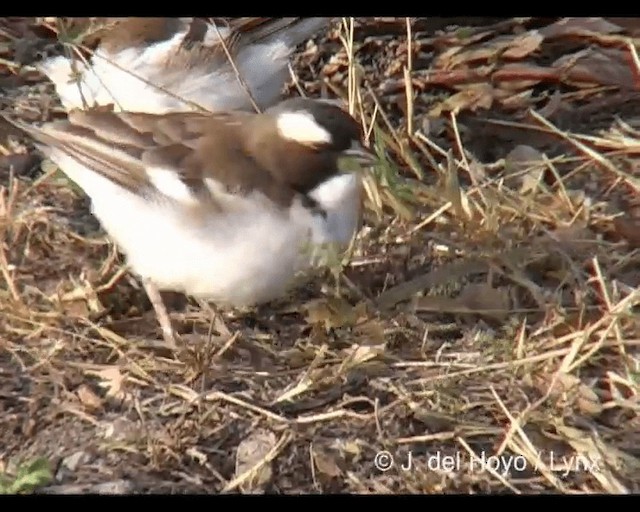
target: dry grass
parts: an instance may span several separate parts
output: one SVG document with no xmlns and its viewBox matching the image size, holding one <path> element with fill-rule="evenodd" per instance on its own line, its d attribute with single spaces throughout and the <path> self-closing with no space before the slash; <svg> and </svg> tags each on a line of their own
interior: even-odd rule
<svg viewBox="0 0 640 512">
<path fill-rule="evenodd" d="M 460 92 L 424 88 L 426 47 L 434 62 L 458 42 L 482 32 L 501 34 L 519 20 L 441 32 L 449 46 L 426 41 L 424 20 L 345 20 L 298 54 L 291 86 L 310 96 L 326 90 L 346 99 L 353 114 L 361 118 L 383 161 L 368 178 L 366 223 L 337 282 L 329 274 L 287 300 L 256 311 L 225 313 L 231 337 L 213 336 L 208 315 L 190 303 L 173 309 L 184 334 L 194 342 L 177 358 L 152 349 L 159 333 L 146 296 L 88 212 L 86 199 L 52 169 L 34 178 L 16 172 L 2 174 L 0 193 L 0 391 L 3 407 L 0 426 L 0 468 L 10 474 L 32 457 L 46 457 L 54 465 L 56 480 L 42 492 L 515 493 L 639 493 L 639 433 L 640 258 L 638 236 L 629 217 L 637 200 L 637 134 L 623 110 L 600 132 L 591 121 L 571 130 L 560 128 L 532 105 L 510 110 L 494 103 L 494 109 L 440 108 Z M 49 89 L 36 79 L 15 105 L 36 118 L 44 119 L 53 107 Z M 493 126 L 509 130 L 510 140 L 496 138 L 490 148 L 498 157 L 481 158 L 473 140 L 487 137 Z M 550 151 L 532 150 L 538 133 L 563 142 Z M 518 133 L 523 133 L 529 150 L 512 153 Z M 3 155 L 29 151 L 4 144 Z M 562 91 L 567 103 L 579 93 Z"/>
</svg>

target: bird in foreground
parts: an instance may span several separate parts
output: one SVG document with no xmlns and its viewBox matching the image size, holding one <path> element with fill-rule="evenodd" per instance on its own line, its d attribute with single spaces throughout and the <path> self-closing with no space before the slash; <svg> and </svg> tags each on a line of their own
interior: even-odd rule
<svg viewBox="0 0 640 512">
<path fill-rule="evenodd" d="M 84 62 L 75 55 L 71 58 L 63 55 L 51 57 L 35 66 L 53 82 L 65 110 L 80 109 L 113 104 L 115 110 L 157 113 L 197 110 L 214 112 L 231 110 L 262 111 L 278 102 L 289 75 L 289 60 L 296 47 L 330 24 L 331 18 L 240 18 L 214 21 L 198 18 L 108 18 L 101 21 L 103 28 L 96 33 L 92 43 L 96 47 L 92 56 Z"/>
<path fill-rule="evenodd" d="M 92 211 L 126 257 L 130 268 L 141 278 L 156 313 L 166 345 L 176 348 L 176 336 L 159 291 L 175 291 L 218 305 L 249 306 L 267 302 L 286 294 L 298 281 L 299 273 L 323 262 L 315 249 L 329 246 L 339 250 L 346 248 L 359 228 L 362 187 L 359 172 L 342 172 L 341 158 L 352 159 L 369 166 L 376 160 L 363 143 L 363 132 L 358 122 L 333 101 L 296 98 L 281 102 L 262 113 L 233 111 L 212 113 L 185 112 L 161 114 L 73 110 L 66 119 L 37 127 L 10 121 L 33 137 L 40 149 L 92 199 Z"/>
</svg>

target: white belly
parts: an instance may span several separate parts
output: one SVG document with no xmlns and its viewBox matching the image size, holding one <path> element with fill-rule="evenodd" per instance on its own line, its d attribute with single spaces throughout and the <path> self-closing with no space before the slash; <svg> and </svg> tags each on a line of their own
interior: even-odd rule
<svg viewBox="0 0 640 512">
<path fill-rule="evenodd" d="M 222 215 L 193 216 L 193 210 L 173 200 L 147 201 L 121 188 L 99 175 L 81 167 L 68 157 L 54 154 L 56 163 L 92 198 L 93 212 L 126 256 L 131 269 L 141 276 L 152 279 L 160 289 L 180 291 L 190 295 L 234 306 L 250 305 L 268 301 L 283 295 L 291 285 L 297 273 L 310 266 L 309 243 L 348 243 L 357 225 L 359 182 L 353 177 L 342 177 L 332 186 L 324 187 L 318 196 L 332 204 L 327 219 L 312 215 L 300 206 L 287 210 L 270 207 L 264 202 L 239 198 L 233 204 L 233 208 Z"/>
</svg>

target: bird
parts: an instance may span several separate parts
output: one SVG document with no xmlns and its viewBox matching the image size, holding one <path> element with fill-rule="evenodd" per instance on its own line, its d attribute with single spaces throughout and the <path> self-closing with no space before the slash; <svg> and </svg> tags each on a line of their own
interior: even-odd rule
<svg viewBox="0 0 640 512">
<path fill-rule="evenodd" d="M 157 317 L 166 346 L 177 348 L 177 338 L 159 291 L 173 291 L 216 304 L 243 307 L 264 304 L 289 292 L 307 270 L 323 263 L 321 248 L 345 249 L 360 227 L 363 192 L 360 169 L 373 165 L 378 157 L 366 145 L 361 124 L 336 100 L 296 97 L 283 100 L 261 113 L 240 111 L 147 113 L 71 109 L 66 119 L 37 125 L 6 119 L 31 137 L 38 148 L 90 197 L 92 212 L 125 256 L 130 269 L 140 277 Z M 357 171 L 343 170 L 354 160 L 359 164 Z"/>
<path fill-rule="evenodd" d="M 91 57 L 83 60 L 74 55 L 58 55 L 44 59 L 33 65 L 52 82 L 65 110 L 112 106 L 113 110 L 159 113 L 199 110 L 209 111 L 232 110 L 261 111 L 277 103 L 289 76 L 289 59 L 298 46 L 331 23 L 332 18 L 245 18 L 223 19 L 181 18 L 107 18 L 97 21 L 103 28 L 96 31 L 90 43 L 96 46 Z"/>
</svg>

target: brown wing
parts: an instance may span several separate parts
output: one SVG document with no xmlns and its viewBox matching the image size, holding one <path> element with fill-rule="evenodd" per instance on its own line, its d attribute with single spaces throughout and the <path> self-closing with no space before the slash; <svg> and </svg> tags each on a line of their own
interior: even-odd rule
<svg viewBox="0 0 640 512">
<path fill-rule="evenodd" d="M 56 122 L 37 127 L 14 121 L 6 117 L 4 118 L 31 136 L 42 151 L 48 157 L 52 155 L 52 150 L 58 150 L 72 157 L 89 169 L 99 173 L 121 186 L 136 193 L 143 194 L 150 184 L 141 160 L 143 149 L 149 142 L 148 136 L 138 132 L 124 124 L 120 125 L 121 130 L 110 140 L 106 137 L 101 137 L 95 128 L 84 126 L 82 122 L 73 123 L 71 113 L 69 120 Z"/>
<path fill-rule="evenodd" d="M 39 128 L 10 121 L 25 131 L 41 144 L 45 153 L 50 156 L 52 147 L 72 157 L 89 169 L 99 173 L 119 185 L 137 194 L 162 194 L 176 198 L 166 186 L 160 188 L 153 178 L 158 170 L 175 172 L 175 176 L 187 185 L 195 200 L 216 202 L 215 194 L 221 189 L 233 194 L 245 194 L 258 190 L 275 202 L 283 205 L 289 203 L 296 194 L 294 190 L 275 178 L 267 169 L 259 165 L 253 157 L 243 149 L 239 135 L 250 113 L 222 114 L 176 113 L 161 115 L 141 113 L 118 113 L 75 110 L 71 112 L 67 120 L 48 124 Z M 212 190 L 211 183 L 216 185 Z"/>
</svg>

